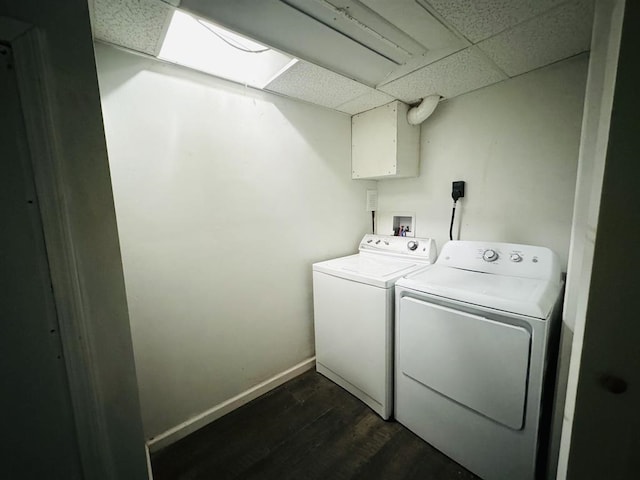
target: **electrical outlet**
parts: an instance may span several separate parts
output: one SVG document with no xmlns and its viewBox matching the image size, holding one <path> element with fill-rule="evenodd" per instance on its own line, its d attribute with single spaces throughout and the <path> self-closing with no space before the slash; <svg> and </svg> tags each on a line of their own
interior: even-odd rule
<svg viewBox="0 0 640 480">
<path fill-rule="evenodd" d="M 465 193 L 465 182 L 463 181 L 454 181 L 452 184 L 452 197 L 454 201 L 456 201 L 460 198 L 464 197 Z"/>
<path fill-rule="evenodd" d="M 367 190 L 366 193 L 366 211 L 375 211 L 379 208 L 377 207 L 378 201 L 378 191 L 376 190 Z"/>
</svg>

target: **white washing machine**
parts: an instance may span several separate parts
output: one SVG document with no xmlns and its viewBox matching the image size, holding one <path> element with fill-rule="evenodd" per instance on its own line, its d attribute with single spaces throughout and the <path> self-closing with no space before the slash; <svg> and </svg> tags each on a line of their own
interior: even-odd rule
<svg viewBox="0 0 640 480">
<path fill-rule="evenodd" d="M 367 234 L 361 241 L 358 254 L 313 264 L 314 321 L 317 371 L 330 379 L 363 401 L 384 419 L 388 419 L 392 412 L 393 392 L 393 338 L 394 286 L 397 279 L 422 268 L 433 262 L 436 256 L 436 245 L 432 239 L 399 237 Z"/>
<path fill-rule="evenodd" d="M 548 248 L 502 243 L 454 241 L 445 244 L 436 263 L 396 282 L 396 307 L 395 418 L 432 445 L 484 479 L 527 480 L 535 478 L 537 452 L 540 442 L 540 422 L 543 399 L 552 394 L 553 378 L 545 378 L 548 354 L 553 351 L 559 319 L 563 284 L 558 257 Z"/>
</svg>

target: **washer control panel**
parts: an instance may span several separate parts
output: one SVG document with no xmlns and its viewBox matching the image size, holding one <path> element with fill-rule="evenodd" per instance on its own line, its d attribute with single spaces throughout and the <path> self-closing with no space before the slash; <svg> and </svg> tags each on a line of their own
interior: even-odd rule
<svg viewBox="0 0 640 480">
<path fill-rule="evenodd" d="M 435 242 L 432 238 L 412 238 L 381 235 L 366 234 L 360 243 L 359 251 L 392 255 L 403 257 L 419 258 L 431 262 L 435 262 L 437 253 Z"/>
<path fill-rule="evenodd" d="M 495 242 L 458 241 L 451 241 L 445 244 L 436 263 L 459 268 L 481 272 L 520 277 L 546 279 L 554 278 L 559 281 L 561 277 L 559 260 L 556 254 L 548 248 L 543 247 Z"/>
</svg>

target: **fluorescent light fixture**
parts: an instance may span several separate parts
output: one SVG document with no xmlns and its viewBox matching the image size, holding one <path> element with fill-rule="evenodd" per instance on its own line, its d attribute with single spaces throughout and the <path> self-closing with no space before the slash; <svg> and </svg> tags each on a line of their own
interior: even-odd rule
<svg viewBox="0 0 640 480">
<path fill-rule="evenodd" d="M 296 59 L 266 47 L 207 21 L 194 17 L 179 10 L 175 10 L 158 58 L 198 70 L 245 85 L 256 87 L 261 89 L 295 63 Z"/>
</svg>

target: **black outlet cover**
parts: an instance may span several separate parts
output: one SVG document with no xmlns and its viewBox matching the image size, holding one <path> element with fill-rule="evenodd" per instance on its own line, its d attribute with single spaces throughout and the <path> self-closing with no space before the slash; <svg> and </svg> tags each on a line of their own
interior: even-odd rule
<svg viewBox="0 0 640 480">
<path fill-rule="evenodd" d="M 454 181 L 452 184 L 452 196 L 456 201 L 459 197 L 460 198 L 464 197 L 465 193 L 465 182 L 463 181 Z"/>
</svg>

